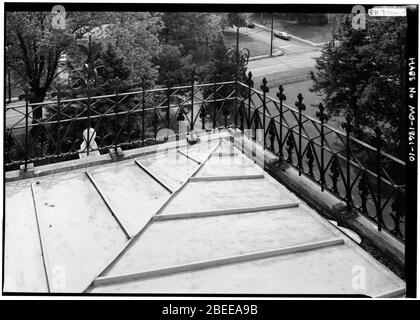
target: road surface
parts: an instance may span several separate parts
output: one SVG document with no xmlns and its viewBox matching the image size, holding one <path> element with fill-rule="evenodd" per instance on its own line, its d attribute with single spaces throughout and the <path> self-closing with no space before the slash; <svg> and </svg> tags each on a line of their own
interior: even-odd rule
<svg viewBox="0 0 420 320">
<path fill-rule="evenodd" d="M 250 61 L 248 65 L 248 70 L 251 71 L 254 77 L 254 83 L 259 85 L 264 76 L 269 82 L 269 86 L 277 86 L 281 84 L 290 83 L 309 79 L 308 73 L 314 69 L 315 59 L 321 55 L 321 49 L 292 39 L 286 40 L 274 38 L 273 45 L 273 51 L 280 49 L 284 52 L 284 55 L 280 56 Z M 246 34 L 256 40 L 264 42 L 269 46 L 271 39 L 271 33 L 264 29 L 255 29 L 241 28 L 240 31 L 242 34 Z"/>
<path fill-rule="evenodd" d="M 273 51 L 280 49 L 287 54 L 292 54 L 299 53 L 316 50 L 319 50 L 319 48 L 292 39 L 288 40 L 281 39 L 273 36 Z M 264 42 L 270 47 L 271 37 L 271 32 L 264 29 L 258 28 L 251 29 L 247 28 L 240 28 L 240 33 L 247 36 L 259 41 Z M 237 30 L 232 28 L 232 32 Z"/>
</svg>

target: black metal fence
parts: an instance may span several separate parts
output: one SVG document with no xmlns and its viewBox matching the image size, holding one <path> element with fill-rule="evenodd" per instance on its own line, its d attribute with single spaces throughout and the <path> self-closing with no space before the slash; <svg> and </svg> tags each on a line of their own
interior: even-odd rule
<svg viewBox="0 0 420 320">
<path fill-rule="evenodd" d="M 276 93 L 276 99 L 268 95 L 269 90 L 265 78 L 259 90 L 254 89 L 250 75 L 246 83 L 234 81 L 205 84 L 198 84 L 192 80 L 189 86 L 171 87 L 146 90 L 144 84 L 141 90 L 127 93 L 62 100 L 59 93 L 56 100 L 33 104 L 27 102 L 23 105 L 6 108 L 5 151 L 5 170 L 15 170 L 22 166 L 25 171 L 29 162 L 38 165 L 77 158 L 94 153 L 105 153 L 114 148 L 130 149 L 163 142 L 170 138 L 176 139 L 186 135 L 190 130 L 201 131 L 234 128 L 253 131 L 252 138 L 277 155 L 280 162 L 287 162 L 303 174 L 319 184 L 322 191 L 327 190 L 346 202 L 348 208 L 356 208 L 366 217 L 376 223 L 379 230 L 385 229 L 401 241 L 405 241 L 405 163 L 382 151 L 381 131 L 375 128 L 376 142 L 374 147 L 352 136 L 352 118 L 346 117 L 342 131 L 328 125 L 322 104 L 314 117 L 306 114 L 302 95 L 298 95 L 294 108 L 285 104 L 286 97 L 281 85 Z M 42 108 L 42 118 L 33 117 Z M 262 137 L 256 133 L 262 131 Z"/>
</svg>

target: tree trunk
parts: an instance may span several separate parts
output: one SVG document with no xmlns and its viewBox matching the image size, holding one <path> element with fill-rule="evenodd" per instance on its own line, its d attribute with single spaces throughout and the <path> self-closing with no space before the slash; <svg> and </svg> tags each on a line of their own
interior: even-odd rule
<svg viewBox="0 0 420 320">
<path fill-rule="evenodd" d="M 39 88 L 31 88 L 29 94 L 29 103 L 38 103 L 43 102 L 46 95 L 46 91 L 45 88 L 41 88 L 37 87 Z M 37 106 L 32 108 L 32 118 L 33 116 L 32 124 L 37 123 L 41 118 L 42 120 L 42 108 L 41 106 Z M 30 131 L 31 135 L 35 138 L 39 135 L 41 128 L 40 126 L 33 126 Z"/>
<path fill-rule="evenodd" d="M 29 103 L 39 103 L 44 101 L 46 94 L 46 90 L 43 88 L 32 88 L 30 89 L 29 98 Z M 37 120 L 42 118 L 42 108 L 38 107 L 35 107 L 33 111 L 33 116 L 34 120 Z"/>
</svg>

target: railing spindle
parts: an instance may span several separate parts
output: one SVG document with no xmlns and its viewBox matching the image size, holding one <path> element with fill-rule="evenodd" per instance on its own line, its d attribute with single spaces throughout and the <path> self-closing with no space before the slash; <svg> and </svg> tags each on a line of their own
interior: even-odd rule
<svg viewBox="0 0 420 320">
<path fill-rule="evenodd" d="M 60 153 L 62 141 L 61 139 L 65 138 L 63 137 L 61 137 L 60 134 L 61 129 L 60 127 L 61 109 L 61 94 L 60 85 L 58 85 L 57 88 L 57 145 L 56 143 L 57 148 L 56 155 L 59 155 Z"/>
<path fill-rule="evenodd" d="M 141 135 L 142 139 L 142 147 L 144 146 L 145 140 L 145 92 L 146 82 L 145 78 L 142 78 L 142 114 L 141 112 L 142 118 L 142 131 Z"/>
<path fill-rule="evenodd" d="M 346 191 L 346 210 L 350 210 L 352 206 L 351 184 L 350 177 L 350 172 L 351 150 L 351 144 L 350 135 L 352 131 L 351 118 L 350 114 L 346 114 L 346 122 L 341 124 L 344 130 L 345 128 L 346 134 L 346 181 L 345 185 Z"/>
<path fill-rule="evenodd" d="M 238 126 L 238 102 L 238 82 L 237 77 L 236 75 L 235 86 L 235 100 L 233 101 L 234 115 L 234 128 L 235 130 Z"/>
<path fill-rule="evenodd" d="M 249 129 L 252 125 L 251 122 L 251 89 L 253 86 L 252 73 L 250 72 L 248 72 L 248 77 L 247 81 L 248 89 L 248 116 L 247 125 Z"/>
<path fill-rule="evenodd" d="M 279 151 L 279 162 L 281 162 L 284 160 L 283 147 L 282 131 L 283 127 L 283 101 L 287 100 L 286 99 L 286 97 L 284 94 L 284 90 L 282 86 L 281 85 L 278 87 L 278 91 L 277 96 L 280 102 L 279 113 L 279 120 L 280 124 L 279 129 L 279 137 L 278 141 Z"/>
<path fill-rule="evenodd" d="M 321 152 L 320 156 L 321 160 L 320 167 L 320 173 L 321 191 L 324 191 L 325 187 L 325 177 L 324 150 L 325 137 L 324 132 L 324 123 L 327 119 L 327 115 L 324 112 L 324 107 L 322 103 L 321 102 L 318 106 L 319 110 L 316 114 L 320 121 L 320 125 L 321 129 L 320 130 L 321 146 L 320 150 Z"/>
<path fill-rule="evenodd" d="M 213 85 L 213 130 L 217 129 L 216 128 L 216 118 L 217 114 L 216 101 L 216 96 L 217 86 L 216 81 Z"/>
<path fill-rule="evenodd" d="M 29 136 L 29 91 L 26 87 L 25 92 L 25 149 L 24 170 L 26 173 L 29 157 L 29 140 L 28 142 Z"/>
<path fill-rule="evenodd" d="M 167 81 L 167 109 L 166 116 L 167 128 L 171 127 L 170 126 L 170 92 L 170 83 L 171 82 Z"/>
<path fill-rule="evenodd" d="M 376 206 L 378 225 L 378 231 L 381 231 L 383 222 L 382 212 L 381 197 L 381 137 L 382 133 L 379 127 L 378 126 L 374 129 L 376 136 L 376 160 L 377 182 L 377 201 Z"/>
<path fill-rule="evenodd" d="M 302 103 L 303 99 L 303 97 L 301 93 L 299 93 L 297 97 L 298 101 L 295 102 L 295 106 L 298 108 L 299 114 L 298 126 L 299 130 L 298 145 L 298 166 L 299 176 L 301 175 L 303 167 L 302 166 L 302 113 L 306 108 L 305 104 Z"/>
<path fill-rule="evenodd" d="M 269 91 L 269 89 L 267 86 L 267 82 L 266 78 L 263 78 L 262 83 L 262 84 L 260 87 L 263 93 L 263 119 L 262 123 L 263 129 L 263 150 L 265 150 L 266 146 L 265 147 L 265 142 L 266 124 L 266 95 Z"/>
<path fill-rule="evenodd" d="M 119 90 L 117 85 L 116 92 L 116 98 L 114 108 L 115 113 L 114 128 L 115 136 L 114 141 L 114 145 L 115 155 L 117 155 L 117 147 L 118 123 L 118 116 L 119 94 Z"/>
<path fill-rule="evenodd" d="M 86 145 L 87 151 L 87 156 L 89 156 L 90 142 L 90 128 L 91 118 L 90 120 L 91 112 L 91 96 L 90 83 L 90 79 L 88 79 L 87 86 L 88 97 L 87 116 L 87 147 Z"/>
<path fill-rule="evenodd" d="M 190 130 L 191 132 L 194 128 L 194 91 L 195 73 L 194 69 L 193 71 L 192 69 L 191 76 L 191 107 L 190 124 Z"/>
</svg>

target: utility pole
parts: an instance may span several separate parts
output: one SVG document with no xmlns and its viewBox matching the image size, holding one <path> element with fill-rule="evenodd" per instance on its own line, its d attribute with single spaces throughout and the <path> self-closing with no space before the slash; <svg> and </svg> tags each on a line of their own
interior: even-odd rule
<svg viewBox="0 0 420 320">
<path fill-rule="evenodd" d="M 272 56 L 273 50 L 273 18 L 274 14 L 272 12 L 271 19 L 271 35 L 270 50 L 270 57 Z"/>
</svg>

